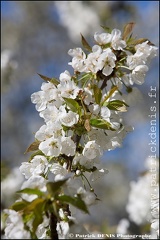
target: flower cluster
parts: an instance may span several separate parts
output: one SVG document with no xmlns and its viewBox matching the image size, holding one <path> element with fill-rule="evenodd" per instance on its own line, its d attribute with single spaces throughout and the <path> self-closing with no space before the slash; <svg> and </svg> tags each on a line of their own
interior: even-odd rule
<svg viewBox="0 0 160 240">
<path fill-rule="evenodd" d="M 124 95 L 125 88 L 128 95 L 132 95 L 133 89 L 132 84 L 143 84 L 145 75 L 148 70 L 148 63 L 156 54 L 157 48 L 151 44 L 148 40 L 142 39 L 138 40 L 134 39 L 129 36 L 133 24 L 129 23 L 124 29 L 123 35 L 119 29 L 108 30 L 103 33 L 94 33 L 95 46 L 91 47 L 82 35 L 82 43 L 86 51 L 81 48 L 70 49 L 68 53 L 72 58 L 69 64 L 74 70 L 73 76 L 67 69 L 59 75 L 59 79 L 53 78 L 48 78 L 42 75 L 39 76 L 47 81 L 41 85 L 41 90 L 31 95 L 31 100 L 35 105 L 40 117 L 44 119 L 44 124 L 35 134 L 35 141 L 28 147 L 27 152 L 34 151 L 30 158 L 29 162 L 23 162 L 20 167 L 21 173 L 25 176 L 26 180 L 22 185 L 21 190 L 21 198 L 12 206 L 12 210 L 7 212 L 9 215 L 9 220 L 12 221 L 12 214 L 17 216 L 17 221 L 23 220 L 24 224 L 18 225 L 29 231 L 31 238 L 39 235 L 40 225 L 43 225 L 43 236 L 45 239 L 55 234 L 52 228 L 56 228 L 59 236 L 67 236 L 69 229 L 69 225 L 76 221 L 75 215 L 70 212 L 70 205 L 87 213 L 89 206 L 96 203 L 98 199 L 91 184 L 93 182 L 108 172 L 108 170 L 101 167 L 100 159 L 105 151 L 109 151 L 121 146 L 124 138 L 128 132 L 132 131 L 132 126 L 124 126 L 123 117 L 123 113 L 127 111 L 128 103 Z M 54 218 L 54 224 L 46 224 L 46 217 L 50 218 Z M 5 230 L 7 238 L 12 238 L 7 226 Z M 47 225 L 48 231 L 45 230 Z"/>
<path fill-rule="evenodd" d="M 137 181 L 131 181 L 130 184 L 130 190 L 128 198 L 128 202 L 126 206 L 126 210 L 128 214 L 128 219 L 125 218 L 120 220 L 120 221 L 117 228 L 117 233 L 125 234 L 129 234 L 130 232 L 130 222 L 134 223 L 138 226 L 143 226 L 141 229 L 143 230 L 144 226 L 148 226 L 149 221 L 151 223 L 150 228 L 148 231 L 150 231 L 151 239 L 156 239 L 159 235 L 159 181 L 158 177 L 159 167 L 159 160 L 158 158 L 154 158 L 148 157 L 145 161 L 145 167 L 146 169 L 144 173 L 139 176 Z M 153 174 L 154 176 L 154 182 L 153 179 Z"/>
</svg>

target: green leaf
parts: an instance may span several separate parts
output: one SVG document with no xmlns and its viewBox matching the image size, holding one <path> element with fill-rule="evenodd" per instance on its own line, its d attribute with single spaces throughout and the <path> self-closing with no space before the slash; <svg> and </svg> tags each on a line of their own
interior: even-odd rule
<svg viewBox="0 0 160 240">
<path fill-rule="evenodd" d="M 115 131 L 116 130 L 112 128 L 110 123 L 102 119 L 90 119 L 90 125 L 94 127 L 103 129 Z"/>
<path fill-rule="evenodd" d="M 94 83 L 93 88 L 95 100 L 97 104 L 101 104 L 100 103 L 102 96 L 102 92 L 100 88 L 97 88 L 99 87 L 95 84 Z"/>
<path fill-rule="evenodd" d="M 66 195 L 61 195 L 63 196 L 58 196 L 58 200 L 61 200 L 59 201 L 64 202 L 72 205 L 85 212 L 85 213 L 89 213 L 89 212 L 85 203 L 81 198 L 80 195 L 75 196 L 77 197 L 73 197 Z"/>
<path fill-rule="evenodd" d="M 37 229 L 37 228 L 39 225 L 40 224 L 43 222 L 43 216 L 44 206 L 44 202 L 39 202 L 34 209 L 34 216 L 35 216 L 32 224 L 33 230 L 32 228 L 33 233 L 35 233 Z"/>
<path fill-rule="evenodd" d="M 15 193 L 20 193 L 33 194 L 38 196 L 42 196 L 45 194 L 38 189 L 26 188 L 21 190 L 20 190 Z"/>
<path fill-rule="evenodd" d="M 30 203 L 24 200 L 23 201 L 19 201 L 15 202 L 10 208 L 13 210 L 18 211 L 24 210 L 23 209 Z"/>
<path fill-rule="evenodd" d="M 60 83 L 59 82 L 58 79 L 54 78 L 50 78 L 38 73 L 37 73 L 42 79 L 48 82 L 50 82 L 56 86 Z"/>
<path fill-rule="evenodd" d="M 133 22 L 129 22 L 131 23 L 126 24 L 124 27 L 122 39 L 126 40 L 129 34 L 131 34 L 132 31 L 135 25 L 135 23 Z"/>
<path fill-rule="evenodd" d="M 62 98 L 64 99 L 66 103 L 73 112 L 79 113 L 81 108 L 80 107 L 80 106 L 76 100 L 68 98 Z"/>
<path fill-rule="evenodd" d="M 110 110 L 113 110 L 122 112 L 126 112 L 127 111 L 126 107 L 130 107 L 124 102 L 119 100 L 112 100 L 114 101 L 106 102 L 105 102 L 103 106 L 107 106 Z"/>
<path fill-rule="evenodd" d="M 46 185 L 47 189 L 50 194 L 50 195 L 54 197 L 57 192 L 58 191 L 59 191 L 61 186 L 63 186 L 68 179 L 64 179 L 66 180 L 62 180 L 55 182 L 48 182 Z"/>
<path fill-rule="evenodd" d="M 23 211 L 25 213 L 23 214 L 28 214 L 32 212 L 32 210 L 33 212 L 35 208 L 40 204 L 44 204 L 45 203 L 45 199 L 39 198 L 37 198 L 35 199 L 26 206 Z"/>
<path fill-rule="evenodd" d="M 34 142 L 30 144 L 30 145 L 25 152 L 25 153 L 37 150 L 39 150 L 39 146 L 40 142 L 38 141 L 34 141 Z"/>
<path fill-rule="evenodd" d="M 92 49 L 82 34 L 81 35 L 81 41 L 84 48 L 90 52 L 92 51 Z"/>
</svg>

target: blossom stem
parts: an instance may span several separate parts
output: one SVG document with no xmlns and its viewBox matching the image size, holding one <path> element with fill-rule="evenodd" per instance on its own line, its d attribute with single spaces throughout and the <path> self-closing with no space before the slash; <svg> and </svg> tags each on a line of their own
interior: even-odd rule
<svg viewBox="0 0 160 240">
<path fill-rule="evenodd" d="M 57 225 L 57 220 L 56 216 L 52 213 L 50 215 L 50 225 L 51 235 L 51 239 L 56 240 L 60 239 L 58 238 L 58 234 L 56 229 Z"/>
</svg>

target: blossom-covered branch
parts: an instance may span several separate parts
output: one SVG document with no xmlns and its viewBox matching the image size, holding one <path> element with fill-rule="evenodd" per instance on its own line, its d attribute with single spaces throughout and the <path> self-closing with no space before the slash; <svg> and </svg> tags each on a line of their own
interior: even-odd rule
<svg viewBox="0 0 160 240">
<path fill-rule="evenodd" d="M 49 78 L 39 74 L 41 78 L 45 80 L 42 84 L 40 91 L 36 92 L 31 95 L 31 100 L 35 105 L 40 117 L 44 119 L 44 123 L 35 134 L 35 140 L 28 148 L 25 152 L 33 152 L 28 162 L 23 162 L 20 167 L 21 173 L 25 176 L 26 180 L 22 185 L 19 192 L 20 198 L 10 208 L 5 210 L 7 216 L 7 225 L 5 229 L 5 234 L 8 239 L 19 238 L 48 239 L 68 238 L 69 229 L 72 224 L 77 222 L 76 216 L 72 210 L 77 209 L 85 213 L 89 213 L 89 206 L 96 204 L 99 200 L 92 185 L 95 180 L 108 173 L 108 170 L 102 168 L 100 159 L 105 151 L 109 151 L 121 146 L 124 139 L 127 133 L 134 129 L 130 126 L 125 126 L 123 119 L 123 115 L 127 110 L 130 104 L 130 99 L 135 99 L 138 91 L 134 84 L 143 85 L 150 60 L 157 55 L 157 48 L 147 39 L 137 39 L 132 37 L 132 33 L 133 23 L 129 23 L 124 28 L 123 33 L 118 29 L 109 29 L 103 26 L 104 32 L 100 33 L 96 32 L 94 36 L 95 45 L 91 46 L 81 34 L 83 48 L 77 48 L 71 49 L 67 52 L 72 58 L 69 64 L 73 69 L 73 74 L 66 70 L 60 74 L 59 79 L 53 78 Z M 13 220 L 16 216 L 17 221 L 15 225 Z"/>
</svg>

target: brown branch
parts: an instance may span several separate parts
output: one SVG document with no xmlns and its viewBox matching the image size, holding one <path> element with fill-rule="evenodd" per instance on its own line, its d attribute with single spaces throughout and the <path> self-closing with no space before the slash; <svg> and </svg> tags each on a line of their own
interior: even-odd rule
<svg viewBox="0 0 160 240">
<path fill-rule="evenodd" d="M 58 239 L 58 234 L 56 229 L 57 225 L 57 218 L 52 212 L 50 215 L 50 223 L 51 237 L 52 240 L 58 240 L 59 238 Z"/>
</svg>

